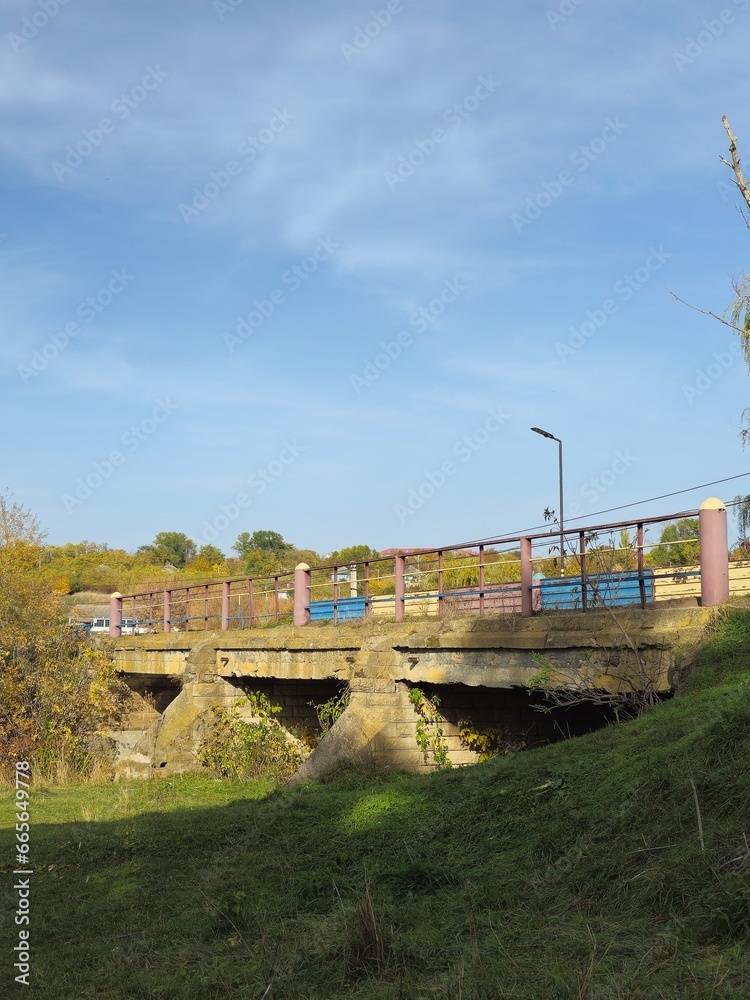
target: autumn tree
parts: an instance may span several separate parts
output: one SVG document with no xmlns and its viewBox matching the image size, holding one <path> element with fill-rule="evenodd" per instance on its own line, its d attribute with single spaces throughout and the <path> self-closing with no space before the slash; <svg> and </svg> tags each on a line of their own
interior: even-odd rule
<svg viewBox="0 0 750 1000">
<path fill-rule="evenodd" d="M 42 533 L 34 516 L 7 493 L 0 494 L 0 769 L 7 771 L 16 760 L 24 760 L 49 772 L 59 768 L 80 772 L 90 769 L 96 758 L 95 738 L 107 721 L 116 717 L 124 701 L 125 691 L 116 677 L 111 658 L 75 634 L 68 626 L 56 595 L 41 571 Z"/>
</svg>

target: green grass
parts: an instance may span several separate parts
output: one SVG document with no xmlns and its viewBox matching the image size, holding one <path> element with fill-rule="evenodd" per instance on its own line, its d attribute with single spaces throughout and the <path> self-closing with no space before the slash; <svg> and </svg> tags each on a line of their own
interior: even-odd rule
<svg viewBox="0 0 750 1000">
<path fill-rule="evenodd" d="M 734 612 L 725 618 L 678 697 L 633 722 L 547 748 L 430 776 L 345 774 L 333 782 L 290 790 L 196 778 L 33 790 L 32 979 L 35 996 L 65 1000 L 262 998 L 306 1000 L 428 998 L 452 1000 L 745 998 L 750 995 L 750 771 L 750 612 Z M 11 982 L 14 908 L 11 792 L 0 792 L 2 977 Z"/>
</svg>

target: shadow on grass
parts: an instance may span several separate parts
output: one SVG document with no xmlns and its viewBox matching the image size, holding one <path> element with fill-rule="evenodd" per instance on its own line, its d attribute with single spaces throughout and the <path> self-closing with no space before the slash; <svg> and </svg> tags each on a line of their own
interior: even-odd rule
<svg viewBox="0 0 750 1000">
<path fill-rule="evenodd" d="M 549 747 L 431 776 L 346 774 L 332 782 L 286 790 L 199 778 L 32 791 L 32 981 L 37 994 L 47 999 L 256 997 L 332 1000 L 339 997 L 480 999 L 738 997 L 750 994 L 750 909 L 747 804 L 750 799 L 750 691 L 743 662 L 750 624 L 727 618 L 683 694 L 633 722 Z M 11 793 L 2 793 L 2 922 L 7 956 L 15 940 Z"/>
</svg>

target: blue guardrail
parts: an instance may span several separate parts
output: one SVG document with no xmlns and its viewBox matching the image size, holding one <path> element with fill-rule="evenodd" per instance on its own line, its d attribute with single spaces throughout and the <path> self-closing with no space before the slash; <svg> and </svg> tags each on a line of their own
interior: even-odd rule
<svg viewBox="0 0 750 1000">
<path fill-rule="evenodd" d="M 341 621 L 361 618 L 365 617 L 365 597 L 351 597 L 337 600 L 337 620 Z M 334 600 L 311 601 L 310 608 L 310 621 L 334 620 Z"/>
<path fill-rule="evenodd" d="M 627 571 L 619 573 L 593 574 L 587 577 L 587 599 L 589 607 L 604 606 L 622 606 L 640 604 L 641 596 L 637 571 Z M 537 582 L 541 593 L 541 610 L 566 610 L 580 609 L 582 605 L 582 577 L 542 579 Z M 651 603 L 654 598 L 654 587 L 653 570 L 649 569 L 644 572 L 644 582 L 646 601 Z"/>
</svg>

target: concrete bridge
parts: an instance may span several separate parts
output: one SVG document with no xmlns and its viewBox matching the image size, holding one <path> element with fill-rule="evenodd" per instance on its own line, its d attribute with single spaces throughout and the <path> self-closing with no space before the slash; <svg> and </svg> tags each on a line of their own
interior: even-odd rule
<svg viewBox="0 0 750 1000">
<path fill-rule="evenodd" d="M 166 774 L 197 766 L 197 750 L 218 707 L 230 707 L 248 691 L 261 691 L 282 707 L 279 723 L 292 734 L 321 735 L 316 708 L 346 690 L 350 699 L 344 712 L 302 767 L 299 778 L 322 775 L 344 757 L 417 770 L 435 766 L 435 756 L 417 744 L 416 726 L 438 737 L 452 764 L 469 764 L 477 758 L 468 734 L 491 736 L 505 746 L 534 745 L 599 727 L 607 718 L 605 710 L 586 704 L 547 713 L 538 712 L 541 696 L 529 693 L 529 683 L 543 665 L 552 684 L 584 694 L 607 691 L 627 699 L 640 692 L 668 695 L 714 609 L 729 597 L 726 507 L 711 499 L 697 512 L 636 521 L 634 542 L 616 564 L 602 570 L 602 556 L 620 551 L 603 545 L 587 552 L 587 542 L 623 529 L 623 523 L 574 531 L 579 545 L 568 576 L 539 581 L 534 572 L 534 545 L 549 545 L 550 534 L 415 553 L 410 574 L 405 553 L 348 568 L 344 582 L 341 567 L 297 568 L 292 578 L 272 577 L 271 614 L 259 613 L 257 600 L 262 580 L 222 581 L 112 599 L 110 628 L 117 667 L 133 691 L 130 715 L 124 728 L 114 735 L 121 749 L 120 768 L 128 774 Z M 660 603 L 655 597 L 657 580 L 675 575 L 672 569 L 658 577 L 645 563 L 647 525 L 698 514 L 700 526 L 699 607 L 694 597 Z M 433 702 L 428 719 L 422 718 L 413 693 L 417 688 Z M 500 544 L 515 546 L 510 559 L 497 558 Z M 124 608 L 135 634 L 121 636 Z M 435 582 L 435 590 L 420 589 L 419 574 Z M 390 583 L 375 574 L 383 564 L 393 573 Z M 461 585 L 449 588 L 449 575 L 456 571 Z M 314 618 L 324 604 L 328 620 Z M 545 588 L 554 598 L 545 611 Z"/>
<path fill-rule="evenodd" d="M 531 697 L 525 685 L 539 671 L 541 655 L 561 684 L 619 691 L 625 696 L 647 681 L 658 694 L 669 694 L 713 612 L 696 606 L 632 608 L 575 613 L 560 613 L 527 619 L 505 616 L 448 620 L 423 619 L 400 623 L 358 622 L 237 631 L 193 632 L 123 636 L 115 641 L 116 666 L 133 691 L 131 712 L 123 730 L 113 734 L 121 749 L 120 771 L 130 775 L 164 775 L 197 767 L 196 752 L 217 707 L 229 707 L 247 691 L 262 691 L 282 707 L 279 723 L 291 732 L 321 732 L 314 707 L 346 689 L 351 693 L 348 707 L 303 766 L 297 779 L 320 777 L 344 758 L 415 770 L 434 768 L 435 758 L 421 751 L 415 738 L 419 711 L 408 695 L 416 686 L 428 696 L 440 694 L 439 723 L 450 761 L 458 766 L 476 761 L 477 755 L 461 738 L 462 724 L 478 732 L 494 729 L 508 745 L 532 746 L 598 728 L 607 718 L 603 710 L 588 706 L 542 713 L 534 707 L 542 699 Z"/>
</svg>

